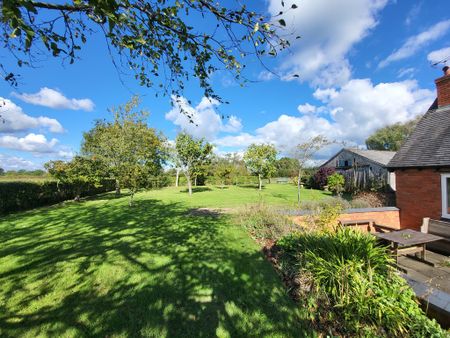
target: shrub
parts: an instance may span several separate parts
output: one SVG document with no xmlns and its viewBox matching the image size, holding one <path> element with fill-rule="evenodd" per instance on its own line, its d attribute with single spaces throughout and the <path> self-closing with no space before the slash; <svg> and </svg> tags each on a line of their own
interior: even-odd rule
<svg viewBox="0 0 450 338">
<path fill-rule="evenodd" d="M 144 189 L 157 189 L 169 186 L 171 182 L 171 178 L 166 174 L 161 174 L 163 175 L 156 176 L 152 176 L 146 177 L 142 185 Z"/>
<path fill-rule="evenodd" d="M 314 177 L 314 187 L 319 189 L 323 189 L 327 185 L 327 181 L 329 176 L 335 173 L 335 169 L 330 167 L 323 167 L 316 171 L 316 172 L 313 177 Z"/>
<path fill-rule="evenodd" d="M 250 233 L 252 237 L 258 240 L 276 240 L 289 233 L 295 231 L 298 227 L 291 218 L 285 215 L 281 214 L 281 212 L 265 204 L 261 203 L 262 204 L 250 205 L 246 206 L 240 209 L 237 214 L 237 221 Z"/>
<path fill-rule="evenodd" d="M 53 204 L 74 198 L 81 192 L 80 196 L 89 196 L 108 191 L 114 190 L 114 181 L 110 180 L 105 180 L 101 186 L 87 185 L 83 185 L 81 191 L 79 186 L 68 184 L 59 184 L 55 181 L 33 182 L 0 182 L 0 214 L 3 214 L 15 211 L 26 210 L 41 206 Z"/>
<path fill-rule="evenodd" d="M 338 173 L 335 173 L 327 177 L 327 183 L 329 190 L 336 194 L 340 196 L 344 188 L 345 183 L 345 179 L 344 176 Z"/>
<path fill-rule="evenodd" d="M 379 336 L 388 337 L 444 337 L 445 333 L 434 320 L 430 320 L 420 308 L 413 291 L 391 266 L 392 260 L 386 249 L 377 245 L 376 240 L 373 236 L 348 228 L 340 228 L 335 232 L 319 232 L 291 234 L 279 240 L 276 246 L 278 265 L 294 296 L 300 303 L 302 307 L 307 307 L 313 321 L 318 328 L 337 335 Z"/>
</svg>

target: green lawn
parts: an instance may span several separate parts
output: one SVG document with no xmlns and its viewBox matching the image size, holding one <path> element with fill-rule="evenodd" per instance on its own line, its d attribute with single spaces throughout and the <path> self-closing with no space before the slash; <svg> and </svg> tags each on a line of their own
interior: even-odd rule
<svg viewBox="0 0 450 338">
<path fill-rule="evenodd" d="M 312 335 L 302 320 L 305 316 L 288 297 L 278 277 L 257 246 L 239 226 L 233 224 L 229 216 L 219 215 L 194 216 L 188 210 L 193 206 L 228 207 L 254 201 L 260 195 L 253 189 L 231 187 L 222 191 L 216 189 L 196 193 L 191 198 L 179 192 L 182 188 L 171 188 L 137 194 L 135 205 L 129 208 L 127 196 L 116 200 L 111 194 L 81 203 L 69 202 L 64 205 L 37 209 L 0 218 L 0 336 L 51 337 L 73 337 L 88 336 L 111 337 L 139 336 L 156 337 L 295 337 Z M 261 195 L 263 199 L 276 204 L 288 204 L 295 201 L 295 196 L 281 196 L 283 190 L 296 192 L 294 186 L 267 186 Z M 311 197 L 320 198 L 321 193 L 310 191 Z"/>
<path fill-rule="evenodd" d="M 295 207 L 297 204 L 297 187 L 291 184 L 268 184 L 260 191 L 254 185 L 242 186 L 226 186 L 222 189 L 218 186 L 205 186 L 193 188 L 194 194 L 190 197 L 186 192 L 186 187 L 171 187 L 149 192 L 150 197 L 161 199 L 172 202 L 181 202 L 192 207 L 208 207 L 213 208 L 236 207 L 251 203 L 257 203 L 262 201 L 272 205 L 287 207 Z M 320 190 L 306 189 L 301 189 L 301 200 L 306 201 L 319 200 L 327 196 L 331 196 L 330 192 L 325 192 Z"/>
</svg>

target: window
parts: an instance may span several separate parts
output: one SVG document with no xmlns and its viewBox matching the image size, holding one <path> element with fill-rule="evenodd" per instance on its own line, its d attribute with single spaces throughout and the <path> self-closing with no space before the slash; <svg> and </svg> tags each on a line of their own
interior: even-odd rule
<svg viewBox="0 0 450 338">
<path fill-rule="evenodd" d="M 446 218 L 450 218 L 450 173 L 448 174 L 442 174 L 441 179 L 441 183 L 442 203 L 442 217 Z"/>
</svg>

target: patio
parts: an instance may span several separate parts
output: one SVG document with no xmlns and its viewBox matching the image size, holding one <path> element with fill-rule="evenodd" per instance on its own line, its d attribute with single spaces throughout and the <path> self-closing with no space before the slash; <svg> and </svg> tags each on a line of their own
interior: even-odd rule
<svg viewBox="0 0 450 338">
<path fill-rule="evenodd" d="M 414 257 L 406 256 L 400 256 L 398 260 L 399 268 L 405 272 L 403 276 L 414 290 L 416 294 L 430 314 L 433 317 L 440 323 L 443 328 L 450 328 L 450 257 L 436 253 L 431 251 L 427 251 L 427 261 L 435 266 L 422 262 Z"/>
</svg>

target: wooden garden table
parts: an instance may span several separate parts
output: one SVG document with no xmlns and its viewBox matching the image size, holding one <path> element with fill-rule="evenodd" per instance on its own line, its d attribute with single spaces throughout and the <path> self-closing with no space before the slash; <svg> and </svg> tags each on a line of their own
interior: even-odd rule
<svg viewBox="0 0 450 338">
<path fill-rule="evenodd" d="M 438 236 L 409 229 L 395 231 L 383 233 L 376 233 L 375 236 L 386 241 L 390 242 L 396 260 L 396 264 L 398 264 L 398 259 L 399 255 L 403 255 L 408 254 L 419 252 L 421 253 L 421 260 L 427 263 L 426 258 L 426 244 L 431 242 L 438 241 L 444 238 Z"/>
</svg>

